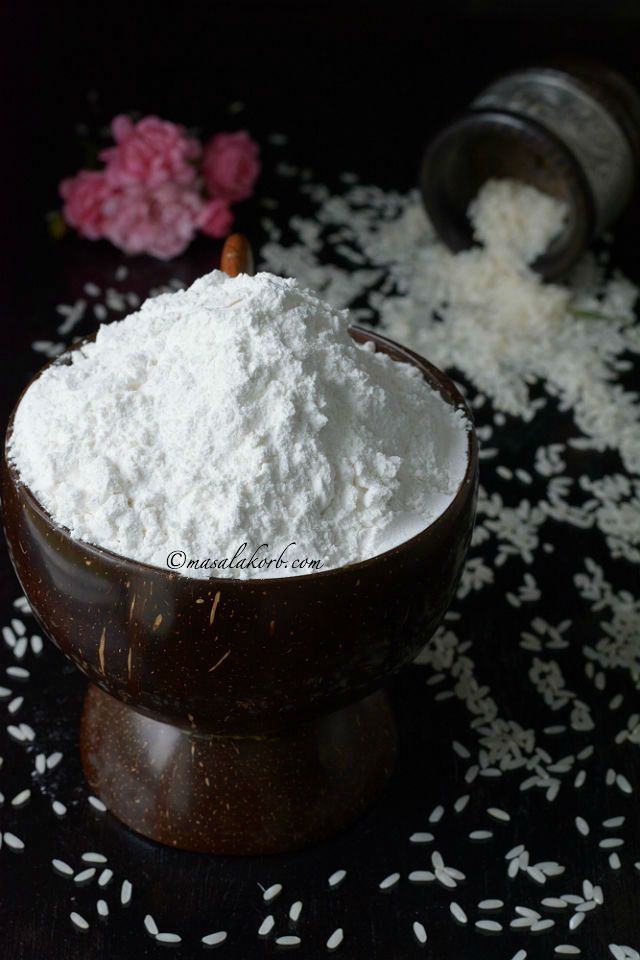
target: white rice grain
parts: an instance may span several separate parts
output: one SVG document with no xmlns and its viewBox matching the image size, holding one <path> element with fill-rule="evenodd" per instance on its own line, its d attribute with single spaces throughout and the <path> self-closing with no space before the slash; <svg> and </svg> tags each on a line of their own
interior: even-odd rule
<svg viewBox="0 0 640 960">
<path fill-rule="evenodd" d="M 457 902 L 453 901 L 449 904 L 450 911 L 453 916 L 459 923 L 464 924 L 468 923 L 468 919 L 467 915 L 461 906 Z"/>
<path fill-rule="evenodd" d="M 524 917 L 529 918 L 533 920 L 538 920 L 541 916 L 539 912 L 532 908 L 517 905 L 515 908 L 515 912 Z"/>
<path fill-rule="evenodd" d="M 506 855 L 504 859 L 511 860 L 516 857 L 518 857 L 524 852 L 525 848 L 523 844 L 518 844 L 518 845 L 510 849 Z"/>
<path fill-rule="evenodd" d="M 81 858 L 84 862 L 94 864 L 105 864 L 107 861 L 107 857 L 99 853 L 94 852 L 86 852 L 81 855 Z"/>
<path fill-rule="evenodd" d="M 425 870 L 416 870 L 408 873 L 408 880 L 413 883 L 420 883 L 431 882 L 435 879 L 435 875 L 433 872 Z"/>
<path fill-rule="evenodd" d="M 419 921 L 415 921 L 412 928 L 415 937 L 420 945 L 426 944 L 427 940 L 427 933 L 425 928 L 423 924 Z"/>
<path fill-rule="evenodd" d="M 26 844 L 21 839 L 11 832 L 4 832 L 4 842 L 8 848 L 16 852 L 20 852 L 24 850 Z"/>
<path fill-rule="evenodd" d="M 28 645 L 28 638 L 23 636 L 17 640 L 13 650 L 14 656 L 16 659 L 21 660 L 23 659 L 27 651 Z"/>
<path fill-rule="evenodd" d="M 6 668 L 6 673 L 7 675 L 16 679 L 26 680 L 30 678 L 30 673 L 28 669 L 23 667 L 13 665 Z"/>
<path fill-rule="evenodd" d="M 633 788 L 630 782 L 625 775 L 621 774 L 617 774 L 615 782 L 618 787 L 623 793 L 630 794 L 633 792 Z"/>
<path fill-rule="evenodd" d="M 264 890 L 263 895 L 263 902 L 269 902 L 277 897 L 281 893 L 283 888 L 281 884 L 277 883 L 273 884 Z"/>
<path fill-rule="evenodd" d="M 551 928 L 555 925 L 555 921 L 551 919 L 540 919 L 542 920 L 535 921 L 530 928 L 532 933 L 542 932 L 543 931 Z"/>
<path fill-rule="evenodd" d="M 384 890 L 390 889 L 398 883 L 400 879 L 400 873 L 395 872 L 385 877 L 379 884 L 379 889 Z"/>
<path fill-rule="evenodd" d="M 258 930 L 258 935 L 262 937 L 268 936 L 272 930 L 275 924 L 275 920 L 273 915 L 267 915 L 263 920 Z"/>
<path fill-rule="evenodd" d="M 206 946 L 215 946 L 224 942 L 227 938 L 227 931 L 219 931 L 203 936 L 201 942 Z"/>
<path fill-rule="evenodd" d="M 437 869 L 435 872 L 435 878 L 444 886 L 450 889 L 457 887 L 456 881 L 446 870 Z"/>
</svg>

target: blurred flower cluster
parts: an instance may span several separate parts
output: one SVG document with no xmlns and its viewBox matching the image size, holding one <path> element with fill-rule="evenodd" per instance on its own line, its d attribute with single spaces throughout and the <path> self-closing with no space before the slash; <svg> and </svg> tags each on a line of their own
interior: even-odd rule
<svg viewBox="0 0 640 960">
<path fill-rule="evenodd" d="M 260 171 L 259 148 L 246 131 L 215 134 L 204 146 L 181 126 L 149 115 L 134 123 L 127 115 L 118 115 L 110 125 L 115 144 L 98 154 L 105 166 L 98 170 L 82 170 L 73 177 L 62 181 L 59 188 L 64 202 L 63 215 L 68 224 L 88 239 L 105 238 L 128 254 L 146 253 L 165 260 L 183 253 L 198 230 L 213 237 L 223 237 L 230 231 L 234 218 L 231 205 L 249 197 Z"/>
</svg>

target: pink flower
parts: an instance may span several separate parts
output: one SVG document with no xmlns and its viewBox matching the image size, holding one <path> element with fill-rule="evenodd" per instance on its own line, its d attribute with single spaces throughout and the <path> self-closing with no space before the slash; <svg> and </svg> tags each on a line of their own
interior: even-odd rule
<svg viewBox="0 0 640 960">
<path fill-rule="evenodd" d="M 218 134 L 209 141 L 204 152 L 199 141 L 188 135 L 184 127 L 150 115 L 135 123 L 125 115 L 118 115 L 112 120 L 111 129 L 115 144 L 99 153 L 106 166 L 100 171 L 84 170 L 60 183 L 65 220 L 82 235 L 93 239 L 104 237 L 129 254 L 146 253 L 166 260 L 185 251 L 198 229 L 212 237 L 222 237 L 230 232 L 234 218 L 230 205 L 250 196 L 260 169 L 259 148 L 245 131 Z"/>
<path fill-rule="evenodd" d="M 202 162 L 202 169 L 206 184 L 212 196 L 224 199 L 231 203 L 238 202 L 250 196 L 260 171 L 259 148 L 246 131 L 240 131 L 235 133 L 221 133 L 212 137 L 205 146 Z"/>
<path fill-rule="evenodd" d="M 193 238 L 205 203 L 195 189 L 174 183 L 164 183 L 156 187 L 140 183 L 134 183 L 119 190 L 108 199 L 104 206 L 104 236 L 115 245 L 129 254 L 147 253 L 164 260 L 177 256 L 184 251 Z"/>
<path fill-rule="evenodd" d="M 118 186 L 141 183 L 154 188 L 170 181 L 182 185 L 192 185 L 196 179 L 196 170 L 193 162 L 199 157 L 201 149 L 199 141 L 186 135 L 185 128 L 154 116 L 147 116 L 135 124 L 125 115 L 118 115 L 113 120 L 110 128 L 117 145 L 100 152 L 100 158 L 106 162 L 106 175 L 111 184 Z"/>
<path fill-rule="evenodd" d="M 82 235 L 90 239 L 97 239 L 103 235 L 103 206 L 108 197 L 112 194 L 113 190 L 108 183 L 103 171 L 82 170 L 74 177 L 63 180 L 59 186 L 59 191 L 64 201 L 63 212 L 64 219 Z"/>
<path fill-rule="evenodd" d="M 199 220 L 199 227 L 201 231 L 210 236 L 217 238 L 225 236 L 229 233 L 234 220 L 234 216 L 226 200 L 220 198 L 216 198 L 207 202 L 201 212 Z"/>
</svg>

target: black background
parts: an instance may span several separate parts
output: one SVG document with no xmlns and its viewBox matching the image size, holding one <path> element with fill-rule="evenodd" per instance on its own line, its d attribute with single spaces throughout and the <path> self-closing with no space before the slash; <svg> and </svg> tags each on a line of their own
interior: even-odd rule
<svg viewBox="0 0 640 960">
<path fill-rule="evenodd" d="M 570 53 L 599 58 L 621 69 L 634 81 L 640 80 L 640 5 L 637 0 L 535 0 L 479 0 L 411 3 L 341 2 L 230 2 L 154 4 L 136 2 L 19 4 L 14 0 L 2 6 L 1 38 L 2 100 L 5 176 L 5 242 L 10 235 L 15 253 L 33 243 L 33 219 L 55 202 L 55 184 L 83 162 L 71 135 L 74 123 L 94 119 L 103 122 L 118 112 L 133 109 L 216 130 L 230 101 L 245 101 L 253 127 L 294 132 L 314 165 L 357 169 L 364 179 L 412 181 L 421 147 L 439 124 L 466 104 L 485 82 L 506 69 Z"/>
<path fill-rule="evenodd" d="M 298 161 L 313 168 L 320 180 L 342 170 L 356 170 L 364 181 L 406 188 L 415 183 L 420 156 L 428 139 L 443 122 L 462 109 L 486 82 L 507 69 L 570 54 L 600 59 L 623 71 L 633 82 L 640 84 L 640 0 L 535 0 L 462 0 L 380 3 L 290 0 L 275 2 L 146 3 L 118 0 L 107 3 L 21 3 L 11 0 L 0 8 L 0 120 L 4 143 L 0 161 L 1 191 L 0 267 L 2 340 L 0 364 L 12 375 L 15 355 L 34 335 L 32 322 L 40 289 L 51 289 L 60 273 L 60 254 L 47 238 L 44 213 L 58 207 L 57 184 L 85 164 L 85 152 L 74 128 L 82 121 L 95 133 L 118 112 L 154 113 L 199 128 L 204 133 L 247 126 L 262 143 L 269 132 L 283 131 L 291 136 Z M 621 267 L 635 259 L 635 227 L 640 219 L 631 212 Z M 247 104 L 242 116 L 228 116 L 227 107 L 234 100 Z M 0 404 L 0 415 L 5 420 L 10 407 Z"/>
<path fill-rule="evenodd" d="M 266 134 L 281 131 L 292 138 L 286 159 L 311 166 L 320 180 L 355 169 L 364 180 L 404 189 L 413 185 L 423 145 L 445 119 L 462 109 L 485 82 L 506 69 L 568 53 L 592 56 L 609 63 L 640 84 L 640 6 L 639 2 L 433 3 L 281 3 L 137 4 L 16 4 L 3 5 L 0 38 L 2 160 L 0 418 L 4 421 L 25 379 L 40 363 L 27 345 L 35 338 L 54 335 L 53 304 L 80 294 L 83 280 L 112 272 L 117 259 L 109 248 L 68 238 L 57 244 L 46 235 L 45 213 L 57 206 L 56 183 L 83 165 L 83 152 L 74 128 L 81 121 L 96 131 L 116 113 L 135 109 L 198 127 L 204 132 L 246 126 L 265 147 L 266 186 L 273 162 Z M 242 958 L 272 954 L 254 936 L 263 911 L 255 897 L 246 908 L 243 891 L 253 884 L 276 879 L 304 892 L 341 865 L 364 883 L 347 894 L 333 920 L 348 929 L 350 942 L 340 954 L 351 958 L 388 960 L 418 955 L 390 900 L 372 915 L 365 877 L 379 879 L 396 867 L 387 853 L 413 829 L 424 829 L 432 779 L 446 783 L 460 766 L 450 756 L 445 719 L 423 703 L 423 681 L 409 671 L 397 690 L 404 747 L 399 773 L 383 803 L 350 833 L 311 853 L 264 864 L 248 860 L 240 869 L 232 862 L 189 858 L 178 865 L 174 854 L 137 839 L 109 819 L 96 824 L 85 819 L 61 827 L 67 849 L 87 850 L 87 829 L 97 850 L 107 846 L 117 860 L 136 860 L 138 886 L 182 922 L 197 914 L 197 934 L 234 925 L 239 937 L 225 955 Z M 40 821 L 35 807 L 29 853 L 0 864 L 0 956 L 8 959 L 158 956 L 159 948 L 142 935 L 139 911 L 84 940 L 68 928 L 68 896 L 59 897 L 59 880 L 34 874 L 30 857 L 45 861 L 60 850 L 46 816 Z M 75 751 L 75 727 L 83 681 L 49 649 L 37 676 L 43 705 L 35 719 L 47 728 L 51 750 L 62 744 L 67 751 L 63 787 L 81 783 Z M 184 276 L 215 264 L 215 246 L 202 240 L 186 266 L 179 262 L 166 271 L 141 260 L 136 273 L 142 290 L 153 274 Z M 618 229 L 617 261 L 637 279 L 635 227 L 639 217 L 632 211 Z M 478 939 L 473 958 L 509 958 L 519 945 L 527 946 L 531 958 L 551 956 L 550 949 Z M 631 944 L 638 930 L 628 889 L 620 889 L 620 939 Z M 0 562 L 0 598 L 6 607 L 17 591 L 4 550 Z M 597 927 L 592 954 L 586 934 L 580 941 L 589 960 L 604 958 L 609 931 Z M 240 214 L 240 225 L 260 242 L 257 210 L 249 203 Z M 464 956 L 443 934 L 428 950 L 428 956 Z M 324 955 L 323 943 L 332 928 L 325 926 L 305 947 L 304 957 Z M 242 115 L 228 114 L 228 104 L 240 100 L 247 105 Z M 227 919 L 205 918 L 210 901 Z M 281 180 L 278 193 L 287 214 L 295 212 L 288 203 Z M 412 758 L 429 752 L 429 773 Z M 491 631 L 484 610 L 478 637 Z M 321 915 L 326 891 L 314 900 Z M 126 948 L 127 924 L 136 930 Z M 516 440 L 509 454 L 518 462 Z M 446 731 L 447 747 L 436 746 Z"/>
</svg>

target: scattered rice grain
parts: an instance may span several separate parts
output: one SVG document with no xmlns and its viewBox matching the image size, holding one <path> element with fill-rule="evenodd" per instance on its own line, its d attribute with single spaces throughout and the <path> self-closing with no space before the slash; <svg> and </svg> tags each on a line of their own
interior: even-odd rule
<svg viewBox="0 0 640 960">
<path fill-rule="evenodd" d="M 493 932 L 497 933 L 502 932 L 503 928 L 499 922 L 492 920 L 482 919 L 475 922 L 475 927 L 480 930 L 487 932 Z"/>
<path fill-rule="evenodd" d="M 289 917 L 292 922 L 297 922 L 300 916 L 302 911 L 303 905 L 302 901 L 297 900 L 291 906 L 289 910 Z"/>
<path fill-rule="evenodd" d="M 379 884 L 379 889 L 384 890 L 389 889 L 396 885 L 400 879 L 400 874 L 396 872 L 385 877 Z"/>
<path fill-rule="evenodd" d="M 427 933 L 425 928 L 423 924 L 416 920 L 413 924 L 413 932 L 416 939 L 421 945 L 427 943 Z"/>
<path fill-rule="evenodd" d="M 219 931 L 203 936 L 201 942 L 206 946 L 215 946 L 224 942 L 227 938 L 227 931 Z"/>
<path fill-rule="evenodd" d="M 467 915 L 461 906 L 457 902 L 453 901 L 450 904 L 450 911 L 453 916 L 456 920 L 462 924 L 466 924 L 468 921 Z"/>
</svg>

